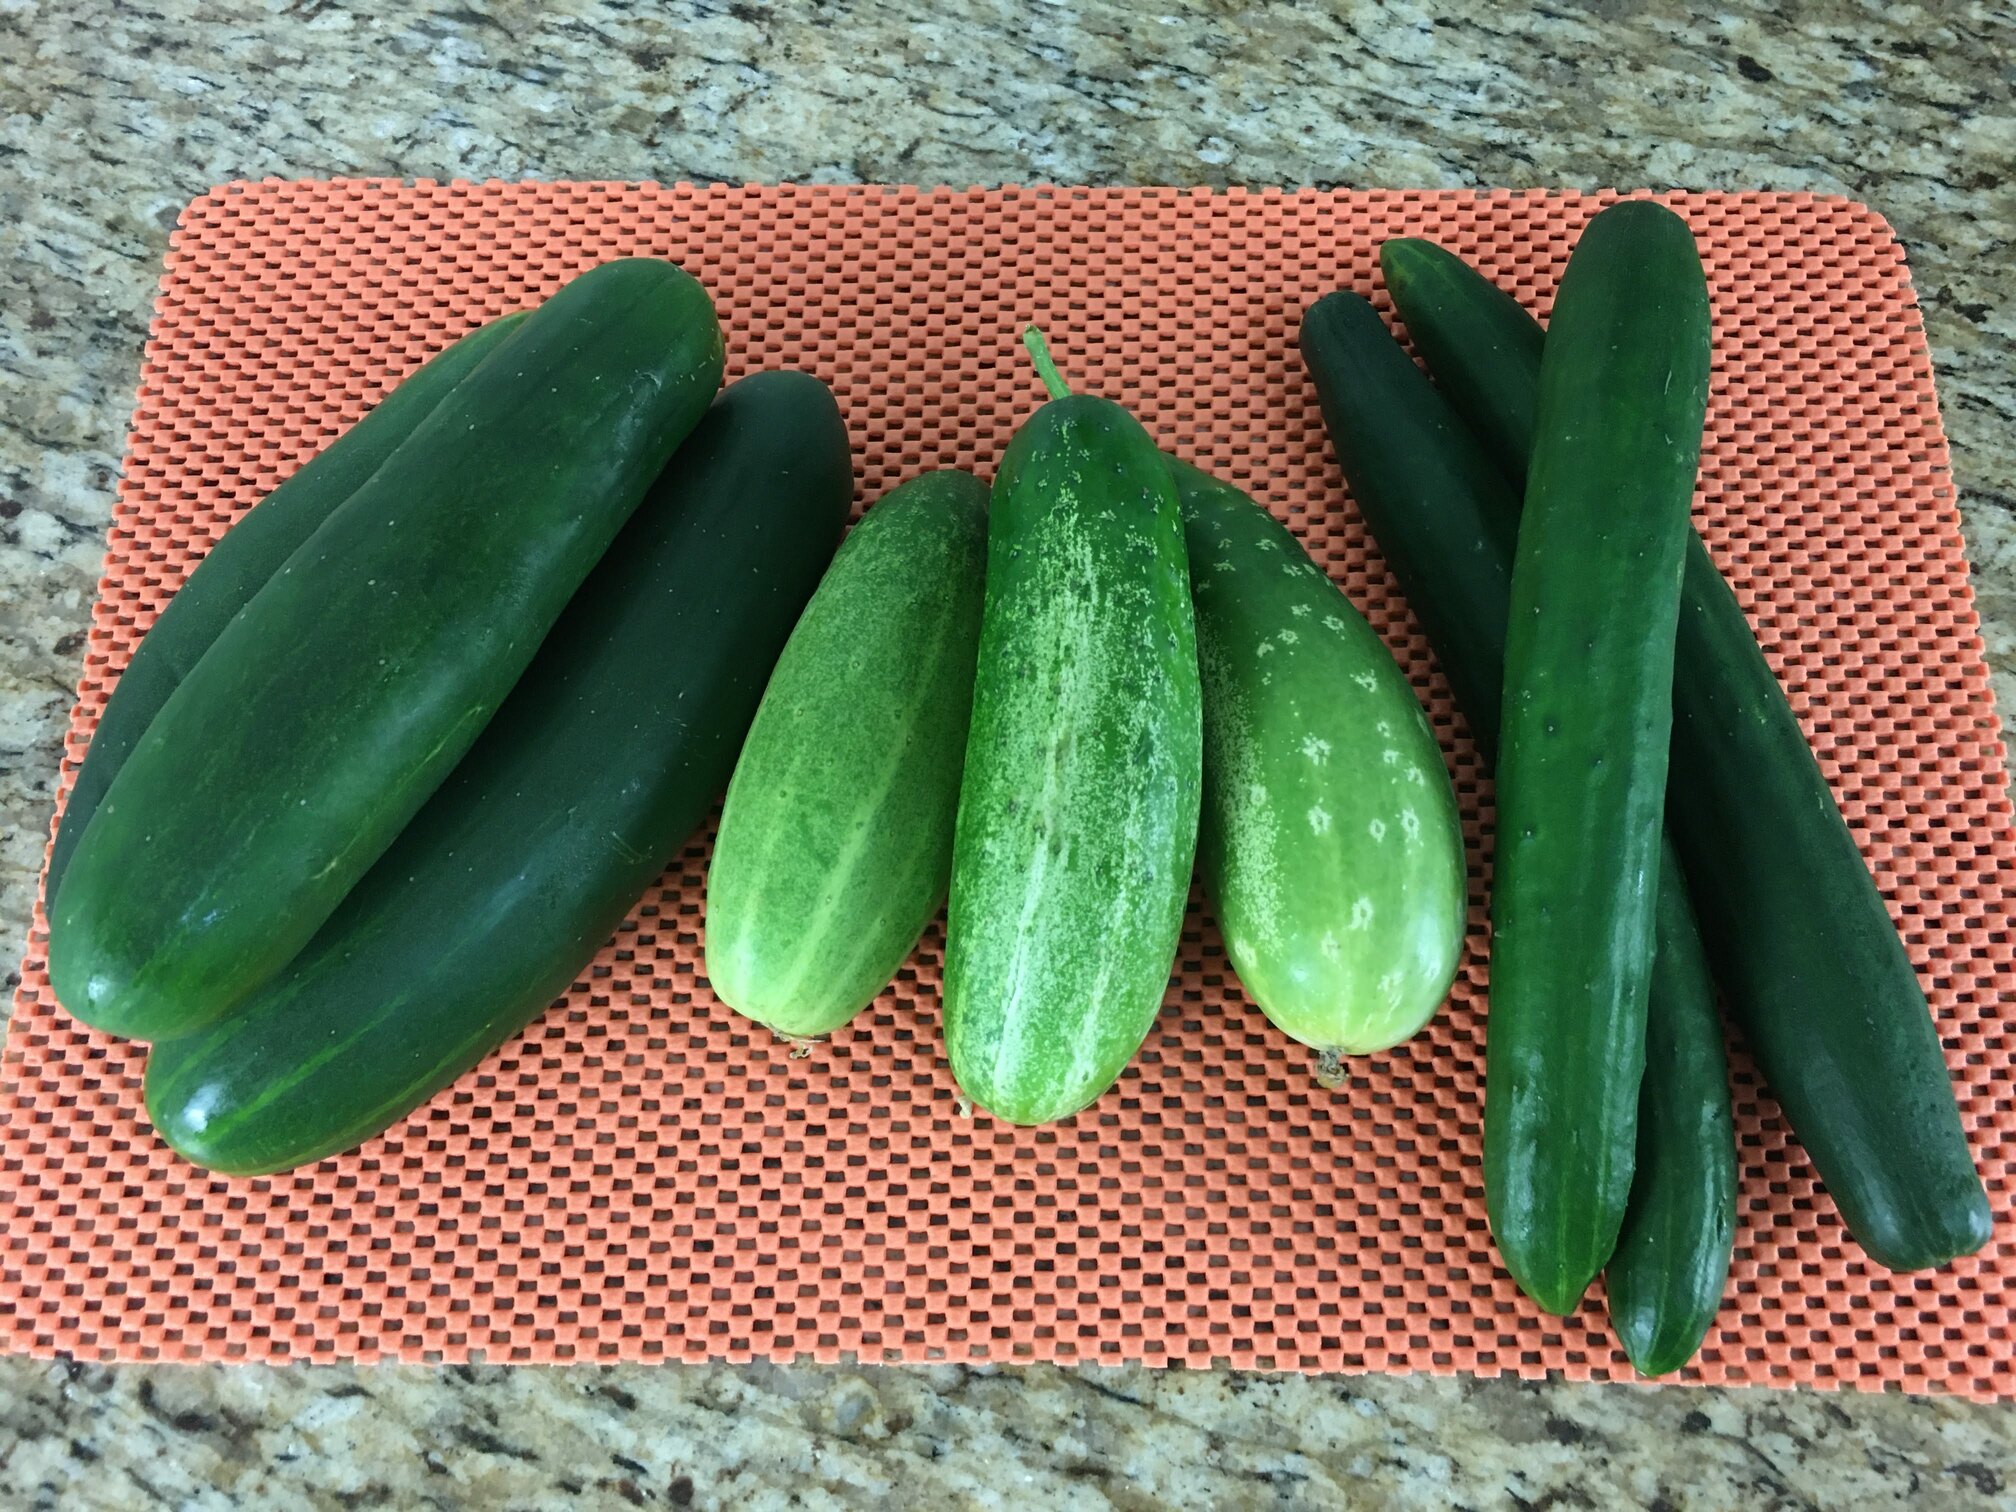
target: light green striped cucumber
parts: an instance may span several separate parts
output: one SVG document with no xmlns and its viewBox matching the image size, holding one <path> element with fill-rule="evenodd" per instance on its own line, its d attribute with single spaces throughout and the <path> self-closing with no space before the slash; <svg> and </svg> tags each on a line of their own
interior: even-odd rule
<svg viewBox="0 0 2016 1512">
<path fill-rule="evenodd" d="M 1184 514 L 1202 679 L 1205 776 L 1198 862 L 1240 981 L 1277 1028 L 1320 1052 L 1319 1075 L 1334 1081 L 1337 1056 L 1382 1050 L 1415 1034 L 1443 1001 L 1458 965 L 1466 918 L 1466 868 L 1457 805 L 1436 739 L 1406 678 L 1377 634 L 1286 528 L 1244 493 L 1182 462 L 1171 462 Z"/>
<path fill-rule="evenodd" d="M 985 606 L 950 891 L 944 1013 L 952 1072 L 967 1096 L 1002 1118 L 1027 1125 L 1063 1118 L 1085 1107 L 1109 1087 L 1144 1040 L 1164 996 L 1181 929 L 1196 841 L 1201 773 L 1201 714 L 1195 639 L 1179 503 L 1165 460 L 1136 419 L 1109 399 L 1068 395 L 1033 331 L 1030 342 L 1053 398 L 1023 424 L 1004 454 L 992 497 Z"/>
<path fill-rule="evenodd" d="M 728 791 L 708 880 L 705 965 L 715 994 L 728 1006 L 788 1036 L 819 1036 L 840 1028 L 885 987 L 945 898 L 971 702 L 984 586 L 987 486 L 969 473 L 949 469 L 912 479 L 874 505 L 848 537 L 791 636 L 763 698 Z"/>
</svg>

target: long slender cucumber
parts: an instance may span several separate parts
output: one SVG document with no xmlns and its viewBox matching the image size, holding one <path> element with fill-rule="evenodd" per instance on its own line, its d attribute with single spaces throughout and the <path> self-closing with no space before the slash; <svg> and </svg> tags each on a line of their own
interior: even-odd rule
<svg viewBox="0 0 2016 1512">
<path fill-rule="evenodd" d="M 1319 301 L 1305 316 L 1300 341 L 1352 496 L 1429 639 L 1485 760 L 1495 759 L 1512 565 L 1520 497 L 1483 444 L 1391 336 L 1373 306 L 1354 294 L 1334 294 Z M 1640 1288 L 1661 1309 L 1643 1310 L 1626 1347 L 1641 1333 L 1665 1342 L 1705 1333 L 1720 1297 L 1707 1280 L 1727 1274 L 1734 1220 L 1733 1149 L 1727 1080 L 1718 1036 L 1712 1056 L 1650 1055 L 1640 1094 L 1639 1171 L 1655 1166 L 1663 1175 L 1657 1184 L 1634 1177 L 1625 1233 L 1666 1225 L 1677 1233 L 1682 1202 L 1720 1218 L 1690 1230 L 1706 1247 L 1665 1257 L 1674 1280 L 1662 1289 Z M 1662 846 L 1656 942 L 1647 1015 L 1648 1044 L 1690 1044 L 1689 1027 L 1715 1023 L 1712 984 L 1679 874 L 1671 840 Z M 1663 1110 L 1690 1104 L 1703 1110 L 1703 1123 L 1688 1131 Z M 1720 1147 L 1701 1131 L 1719 1126 Z"/>
<path fill-rule="evenodd" d="M 1673 752 L 1667 799 L 1668 827 L 1681 849 L 1707 949 L 1744 1037 L 1851 1233 L 1876 1261 L 1894 1269 L 1920 1269 L 1981 1248 L 1992 1232 L 1991 1212 L 1960 1123 L 1950 1075 L 1925 996 L 1879 889 L 1741 608 L 1698 537 L 1688 541 L 1675 660 Z M 1498 463 L 1509 476 L 1523 479 L 1533 437 L 1517 418 L 1532 413 L 1543 330 L 1523 308 L 1452 254 L 1425 241 L 1394 241 L 1381 249 L 1388 285 L 1416 346 L 1481 435 L 1494 436 Z"/>
<path fill-rule="evenodd" d="M 1543 1309 L 1566 1314 L 1611 1256 L 1630 1192 L 1657 891 L 1657 857 L 1671 735 L 1672 669 L 1684 548 L 1706 410 L 1710 355 L 1709 305 L 1700 256 L 1684 220 L 1651 201 L 1628 201 L 1599 212 L 1582 234 L 1563 277 L 1542 364 L 1534 446 L 1513 573 L 1501 724 L 1485 1121 L 1485 1190 L 1493 1231 L 1510 1273 Z"/>
</svg>

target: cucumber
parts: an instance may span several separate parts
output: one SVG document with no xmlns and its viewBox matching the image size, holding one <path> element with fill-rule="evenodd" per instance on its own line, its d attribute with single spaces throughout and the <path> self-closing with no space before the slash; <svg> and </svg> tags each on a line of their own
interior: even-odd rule
<svg viewBox="0 0 2016 1512">
<path fill-rule="evenodd" d="M 1004 454 L 991 498 L 986 589 L 971 724 L 956 824 L 944 991 L 945 1033 L 953 1074 L 966 1095 L 1001 1118 L 1023 1125 L 1063 1118 L 1087 1106 L 1112 1083 L 1146 1036 L 1166 991 L 1186 903 L 1197 834 L 1201 772 L 1201 713 L 1195 636 L 1178 499 L 1163 457 L 1138 422 L 1114 401 L 1067 393 L 1032 330 L 1029 341 L 1052 398 L 1021 427 Z"/>
<path fill-rule="evenodd" d="M 1629 1203 L 1605 1276 L 1610 1324 L 1640 1374 L 1656 1376 L 1676 1370 L 1694 1355 L 1720 1307 L 1733 1251 L 1736 1192 L 1734 1136 L 1722 1030 L 1705 958 L 1677 860 L 1669 845 L 1661 854 L 1655 968 L 1652 972 L 1646 1026 L 1646 1069 L 1638 1104 L 1638 1140 Z"/>
<path fill-rule="evenodd" d="M 151 1040 L 188 1032 L 229 1011 L 298 952 L 474 742 L 573 593 L 718 388 L 723 358 L 720 330 L 702 286 L 668 262 L 631 258 L 580 275 L 529 316 L 502 353 L 455 388 L 362 487 L 346 498 L 233 619 L 163 707 L 123 767 L 74 853 L 50 923 L 49 972 L 59 1001 L 83 1022 L 108 1032 Z"/>
<path fill-rule="evenodd" d="M 694 431 L 573 601 L 477 744 L 300 956 L 231 1018 L 151 1048 L 144 1086 L 149 1117 L 168 1144 L 194 1163 L 234 1176 L 282 1171 L 349 1148 L 391 1125 L 523 1027 L 572 983 L 708 810 L 725 781 L 774 659 L 835 545 L 853 490 L 846 436 L 830 393 L 805 374 L 762 373 L 729 387 Z"/>
<path fill-rule="evenodd" d="M 1406 333 L 1453 410 L 1520 490 L 1524 489 L 1533 440 L 1544 329 L 1513 296 L 1477 273 L 1465 261 L 1429 240 L 1404 238 L 1384 241 L 1379 254 L 1383 278 Z"/>
<path fill-rule="evenodd" d="M 1708 393 L 1710 341 L 1706 278 L 1685 221 L 1651 201 L 1628 201 L 1598 212 L 1583 233 L 1561 282 L 1541 372 L 1535 439 L 1511 587 L 1501 721 L 1490 1004 L 1487 1029 L 1484 1182 L 1492 1230 L 1511 1276 L 1544 1310 L 1567 1314 L 1614 1250 L 1633 1170 L 1671 715 L 1672 666 L 1682 563 Z"/>
<path fill-rule="evenodd" d="M 1273 1024 L 1319 1053 L 1319 1076 L 1334 1082 L 1337 1056 L 1382 1050 L 1416 1033 L 1444 1000 L 1458 965 L 1467 915 L 1467 874 L 1458 810 L 1436 739 L 1408 681 L 1379 637 L 1283 525 L 1241 491 L 1181 462 L 1170 461 L 1183 512 L 1201 672 L 1204 756 L 1198 865 L 1239 979 Z"/>
<path fill-rule="evenodd" d="M 818 1037 L 844 1025 L 886 986 L 946 897 L 972 695 L 985 576 L 987 486 L 969 473 L 947 470 L 911 479 L 871 507 L 845 541 L 780 657 L 729 785 L 708 878 L 704 957 L 712 989 L 726 1005 L 788 1037 Z"/>
<path fill-rule="evenodd" d="M 1983 1247 L 1993 1230 L 1989 1204 L 1972 1160 L 1929 1005 L 1879 889 L 1742 610 L 1698 537 L 1688 541 L 1675 660 L 1673 752 L 1667 799 L 1668 824 L 1687 868 L 1707 949 L 1745 1039 L 1851 1233 L 1874 1260 L 1897 1271 L 1931 1267 Z M 1479 433 L 1492 431 L 1485 417 L 1528 412 L 1537 387 L 1540 328 L 1530 315 L 1453 255 L 1422 242 L 1382 247 L 1390 287 L 1412 336 L 1452 395 L 1474 394 Z M 1513 477 L 1523 477 L 1532 436 L 1511 423 L 1499 426 L 1498 463 Z M 1394 272 L 1424 261 L 1440 266 L 1434 277 Z"/>
<path fill-rule="evenodd" d="M 376 406 L 247 512 L 203 557 L 163 609 L 118 676 L 66 801 L 50 852 L 44 896 L 54 902 L 74 849 L 112 781 L 160 709 L 235 614 L 340 503 L 360 486 L 459 382 L 526 318 L 519 312 L 495 320 L 455 342 L 394 388 Z"/>
<path fill-rule="evenodd" d="M 1520 499 L 1482 444 L 1394 340 L 1371 304 L 1353 294 L 1335 294 L 1318 301 L 1304 319 L 1300 340 L 1351 494 L 1435 650 L 1485 760 L 1495 759 L 1512 566 Z M 1639 1294 L 1665 1306 L 1651 1321 L 1651 1336 L 1668 1341 L 1705 1331 L 1720 1295 L 1707 1293 L 1708 1278 L 1727 1274 L 1734 1228 L 1733 1144 L 1726 1074 L 1717 1037 L 1714 1054 L 1650 1055 L 1641 1088 L 1637 1167 L 1661 1172 L 1656 1184 L 1634 1174 L 1626 1227 L 1682 1229 L 1675 1216 L 1688 1199 L 1721 1221 L 1687 1230 L 1702 1248 L 1672 1250 L 1664 1257 L 1671 1275 L 1662 1290 L 1642 1283 Z M 1651 1044 L 1689 1043 L 1689 1029 L 1716 1022 L 1712 986 L 1670 838 L 1663 846 L 1646 1033 Z M 1685 1106 L 1720 1110 L 1721 1144 L 1664 1113 Z"/>
</svg>

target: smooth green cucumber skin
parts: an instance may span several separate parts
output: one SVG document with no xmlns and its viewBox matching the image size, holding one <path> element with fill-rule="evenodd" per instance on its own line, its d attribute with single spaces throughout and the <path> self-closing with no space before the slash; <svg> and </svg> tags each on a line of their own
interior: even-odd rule
<svg viewBox="0 0 2016 1512">
<path fill-rule="evenodd" d="M 1513 574 L 1501 720 L 1490 1005 L 1486 1044 L 1485 1189 L 1493 1232 L 1512 1277 L 1545 1310 L 1566 1314 L 1609 1259 L 1630 1196 L 1671 721 L 1672 669 L 1684 548 L 1705 417 L 1710 362 L 1709 301 L 1698 252 L 1683 220 L 1652 202 L 1632 200 L 1599 212 L 1583 233 L 1562 280 L 1541 372 L 1534 447 Z"/>
<path fill-rule="evenodd" d="M 1512 295 L 1480 275 L 1456 255 L 1426 239 L 1392 239 L 1382 244 L 1379 255 L 1383 278 L 1407 334 L 1455 412 L 1495 458 L 1516 460 L 1509 473 L 1517 487 L 1523 491 L 1534 431 L 1544 330 Z M 1523 371 L 1525 383 L 1504 382 L 1498 374 Z"/>
<path fill-rule="evenodd" d="M 1391 336 L 1373 305 L 1354 293 L 1335 293 L 1318 300 L 1304 315 L 1298 341 L 1316 390 L 1326 429 L 1355 503 L 1434 652 L 1482 755 L 1495 761 L 1520 498 L 1443 397 Z"/>
<path fill-rule="evenodd" d="M 1390 1047 L 1418 1032 L 1444 1000 L 1460 959 L 1467 913 L 1467 875 L 1458 809 L 1436 738 L 1407 679 L 1382 641 L 1290 532 L 1243 492 L 1179 461 L 1170 462 L 1184 514 L 1203 694 L 1204 784 L 1197 861 L 1239 979 L 1272 1022 L 1293 1038 L 1326 1053 L 1365 1054 Z"/>
<path fill-rule="evenodd" d="M 1896 1271 L 1932 1267 L 1983 1247 L 1993 1231 L 1991 1208 L 1971 1157 L 1931 1010 L 1882 895 L 1740 606 L 1698 536 L 1688 541 L 1675 659 L 1673 752 L 1667 799 L 1668 823 L 1695 886 L 1694 902 L 1711 961 L 1754 1056 L 1849 1229 L 1872 1258 Z M 1451 395 L 1479 395 L 1470 418 L 1489 435 L 1489 417 L 1529 413 L 1538 382 L 1541 327 L 1519 305 L 1446 252 L 1461 274 L 1410 287 L 1440 292 L 1434 299 L 1411 298 L 1406 284 L 1391 285 L 1411 336 Z M 1531 431 L 1499 426 L 1498 462 L 1512 477 L 1524 477 Z"/>
<path fill-rule="evenodd" d="M 1709 880 L 1696 894 L 1704 937 L 1755 1060 L 1853 1236 L 1875 1261 L 1897 1272 L 1931 1268 L 1980 1249 L 1990 1239 L 1994 1220 L 1967 1142 L 1937 1028 L 1901 937 L 1797 720 L 1730 590 L 1700 548 L 1682 602 L 1673 761 L 1685 779 L 1669 787 L 1668 807 L 1689 875 Z"/>
<path fill-rule="evenodd" d="M 1197 836 L 1201 778 L 1201 718 L 1196 646 L 1179 504 L 1164 459 L 1138 423 L 1120 405 L 1088 395 L 1051 400 L 1020 429 L 1004 454 L 991 499 L 986 592 L 972 718 L 956 827 L 944 993 L 945 1031 L 953 1074 L 966 1095 L 1001 1118 L 1023 1125 L 1061 1119 L 1087 1106 L 1114 1081 L 1145 1038 L 1163 998 L 1181 930 Z"/>
<path fill-rule="evenodd" d="M 712 989 L 725 1004 L 786 1036 L 815 1037 L 839 1029 L 884 989 L 946 897 L 975 673 L 985 581 L 988 486 L 970 473 L 948 469 L 911 479 L 871 507 L 843 544 L 778 661 L 729 786 L 708 879 L 704 958 Z"/>
<path fill-rule="evenodd" d="M 1357 295 L 1337 294 L 1321 299 L 1305 316 L 1300 340 L 1336 452 L 1356 503 L 1435 649 L 1483 757 L 1495 760 L 1519 495 L 1445 397 L 1407 356 L 1371 305 Z M 1666 1033 L 1655 1015 L 1714 1022 L 1713 992 L 1685 890 L 1666 881 L 1681 874 L 1670 837 L 1661 850 L 1652 980 L 1648 998 L 1648 1035 Z M 1718 1038 L 1715 1058 L 1654 1059 L 1641 1084 L 1638 1161 L 1644 1161 L 1648 1138 L 1670 1128 L 1662 1118 L 1645 1121 L 1649 1097 L 1661 1096 L 1661 1108 L 1728 1098 Z M 1725 1203 L 1726 1219 L 1715 1249 L 1667 1257 L 1677 1274 L 1726 1274 L 1733 1237 L 1733 1184 L 1718 1197 L 1704 1189 L 1701 1201 Z M 1701 1161 L 1704 1182 L 1712 1179 L 1714 1151 L 1696 1143 L 1660 1159 L 1669 1176 L 1689 1160 Z M 1733 1131 L 1719 1159 L 1733 1170 Z M 1634 1177 L 1632 1209 L 1640 1200 Z"/>
<path fill-rule="evenodd" d="M 45 896 L 53 902 L 76 846 L 114 778 L 160 709 L 232 618 L 330 513 L 377 469 L 439 402 L 527 318 L 522 312 L 501 317 L 459 339 L 395 387 L 377 405 L 254 506 L 208 551 L 163 609 L 124 667 L 100 717 L 57 826 L 45 880 Z"/>
<path fill-rule="evenodd" d="M 362 487 L 345 499 L 232 620 L 163 707 L 123 767 L 74 853 L 51 919 L 49 970 L 59 1001 L 83 1022 L 114 1035 L 170 1039 L 227 1013 L 299 951 L 475 741 L 568 601 L 719 387 L 722 337 L 705 290 L 683 271 L 656 259 L 624 259 L 583 273 L 533 312 L 497 356 L 455 388 Z"/>
<path fill-rule="evenodd" d="M 1669 846 L 1661 861 L 1656 963 L 1647 1008 L 1646 1070 L 1640 1094 L 1637 1154 L 1628 1207 L 1605 1276 L 1610 1323 L 1636 1369 L 1645 1376 L 1667 1375 L 1693 1357 L 1721 1305 L 1733 1249 L 1737 1181 L 1733 1126 L 1722 1030 L 1704 950 L 1687 901 L 1685 879 Z"/>
<path fill-rule="evenodd" d="M 839 412 L 825 386 L 803 374 L 774 371 L 731 385 L 687 440 L 573 602 L 475 747 L 303 953 L 234 1017 L 151 1049 L 146 1074 L 147 1112 L 162 1137 L 193 1163 L 234 1176 L 286 1170 L 350 1148 L 388 1127 L 508 1039 L 564 992 L 705 815 L 726 780 L 774 660 L 835 546 L 852 494 L 851 462 Z"/>
</svg>

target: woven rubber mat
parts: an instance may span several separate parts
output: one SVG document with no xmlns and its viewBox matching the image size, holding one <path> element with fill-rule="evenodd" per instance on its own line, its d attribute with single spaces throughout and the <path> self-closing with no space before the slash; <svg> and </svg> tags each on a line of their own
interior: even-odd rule
<svg viewBox="0 0 2016 1512">
<path fill-rule="evenodd" d="M 1495 1262 L 1479 1180 L 1488 786 L 1437 669 L 1342 489 L 1293 340 L 1301 310 L 1332 288 L 1378 289 L 1375 249 L 1386 236 L 1428 234 L 1474 260 L 1543 313 L 1578 230 L 1607 197 L 1562 194 L 1015 190 L 267 182 L 223 186 L 187 207 L 162 282 L 64 770 L 65 786 L 128 651 L 210 541 L 401 376 L 477 321 L 532 302 L 596 261 L 643 252 L 675 259 L 707 282 L 728 330 L 730 375 L 795 365 L 831 383 L 850 423 L 862 501 L 928 466 L 991 468 L 1041 394 L 1016 337 L 1039 320 L 1074 385 L 1125 401 L 1164 444 L 1247 487 L 1289 522 L 1391 643 L 1430 709 L 1463 799 L 1474 873 L 1469 953 L 1451 1003 L 1418 1039 L 1362 1062 L 1334 1093 L 1238 991 L 1207 908 L 1193 905 L 1166 1006 L 1131 1069 L 1087 1113 L 1034 1132 L 960 1112 L 937 1030 L 938 928 L 872 1009 L 805 1060 L 719 1006 L 700 975 L 706 836 L 696 837 L 563 1002 L 411 1118 L 352 1154 L 273 1180 L 217 1181 L 175 1160 L 144 1122 L 141 1049 L 76 1027 L 51 1001 L 39 910 L 23 963 L 0 1091 L 0 1349 L 101 1359 L 1130 1361 L 1291 1369 L 1633 1378 L 1607 1329 L 1598 1287 L 1575 1317 L 1554 1321 L 1523 1300 Z M 2016 1251 L 2010 907 L 2016 864 L 2002 762 L 1923 331 L 1900 249 L 1878 215 L 1841 199 L 1751 194 L 1672 196 L 1702 242 L 1716 307 L 1716 371 L 1696 517 L 1789 690 L 1925 978 L 2001 1230 L 1988 1252 L 1930 1275 L 1891 1276 L 1848 1239 L 1744 1054 L 1733 1056 L 1742 1197 L 1729 1299 L 1686 1380 L 2016 1393 Z"/>
</svg>

